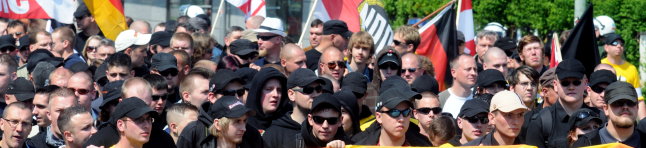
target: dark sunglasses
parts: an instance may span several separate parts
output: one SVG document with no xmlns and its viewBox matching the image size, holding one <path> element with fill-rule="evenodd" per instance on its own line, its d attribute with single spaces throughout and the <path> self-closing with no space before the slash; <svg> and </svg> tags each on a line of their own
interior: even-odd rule
<svg viewBox="0 0 646 148">
<path fill-rule="evenodd" d="M 407 43 L 396 40 L 393 39 L 393 43 L 397 46 L 399 46 L 401 44 L 405 44 Z"/>
<path fill-rule="evenodd" d="M 334 69 L 338 66 L 340 68 L 346 68 L 345 62 L 341 61 L 331 61 L 333 62 L 329 62 L 328 61 L 327 66 L 329 69 Z"/>
<path fill-rule="evenodd" d="M 366 95 L 365 94 L 354 92 L 352 93 L 354 94 L 356 98 L 362 98 Z"/>
<path fill-rule="evenodd" d="M 611 106 L 617 108 L 625 106 L 625 105 L 629 107 L 635 107 L 637 105 L 636 102 L 634 102 L 630 100 L 622 99 L 624 100 L 619 100 L 614 102 L 610 104 Z"/>
<path fill-rule="evenodd" d="M 339 119 L 338 117 L 324 118 L 326 117 L 316 116 L 312 116 L 312 118 L 316 124 L 323 124 L 326 120 L 328 124 L 338 124 L 336 123 L 340 120 Z"/>
<path fill-rule="evenodd" d="M 91 91 L 87 89 L 82 89 L 68 88 L 69 89 L 73 91 L 78 93 L 80 95 L 85 95 L 89 93 Z"/>
<path fill-rule="evenodd" d="M 399 65 L 396 64 L 392 62 L 388 62 L 383 64 L 382 64 L 378 66 L 380 70 L 381 69 L 395 69 L 393 70 L 399 69 Z"/>
<path fill-rule="evenodd" d="M 576 86 L 577 86 L 581 85 L 582 81 L 578 80 L 574 80 L 576 81 L 560 81 L 561 86 L 566 87 L 571 85 L 569 84 L 572 84 Z"/>
<path fill-rule="evenodd" d="M 165 100 L 167 100 L 167 95 L 153 95 L 152 98 L 153 101 L 156 101 L 160 99 Z"/>
<path fill-rule="evenodd" d="M 252 54 L 248 54 L 239 56 L 241 59 L 246 60 L 253 59 L 257 57 L 257 54 L 253 53 Z"/>
<path fill-rule="evenodd" d="M 121 76 L 119 77 L 124 77 L 128 76 L 128 73 L 109 73 L 109 76 L 114 77 Z"/>
<path fill-rule="evenodd" d="M 13 33 L 14 36 L 18 36 L 23 34 L 23 32 L 17 32 Z"/>
<path fill-rule="evenodd" d="M 429 114 L 432 110 L 433 114 L 437 114 L 441 113 L 442 109 L 441 107 L 432 107 L 434 108 L 424 107 L 426 108 L 421 108 L 415 109 L 419 112 L 426 115 L 427 114 Z"/>
<path fill-rule="evenodd" d="M 14 47 L 10 47 L 12 46 L 8 47 L 0 48 L 0 52 L 4 53 L 8 52 L 12 52 L 16 50 L 16 48 Z"/>
<path fill-rule="evenodd" d="M 620 41 L 614 41 L 610 43 L 610 45 L 615 46 L 622 45 L 623 47 L 624 43 Z"/>
<path fill-rule="evenodd" d="M 405 73 L 407 71 L 411 73 L 412 73 L 416 72 L 417 68 L 408 68 L 406 69 L 401 69 L 401 73 Z"/>
<path fill-rule="evenodd" d="M 598 86 L 592 86 L 591 89 L 596 93 L 603 93 L 601 92 L 605 91 L 606 88 Z"/>
<path fill-rule="evenodd" d="M 222 90 L 220 93 L 224 96 L 240 96 L 244 95 L 245 91 L 245 89 L 243 88 L 235 90 Z"/>
<path fill-rule="evenodd" d="M 322 87 L 323 86 L 319 85 L 315 87 L 308 86 L 304 86 L 300 88 L 295 88 L 292 90 L 297 91 L 298 91 L 304 94 L 312 94 L 315 90 L 317 93 L 321 93 L 322 91 Z"/>
<path fill-rule="evenodd" d="M 169 76 L 174 77 L 178 75 L 178 70 L 172 69 L 168 69 L 170 70 L 167 70 L 159 72 L 160 75 L 165 77 Z"/>
<path fill-rule="evenodd" d="M 87 46 L 86 49 L 92 51 L 96 50 L 98 47 L 96 46 Z"/>
<path fill-rule="evenodd" d="M 405 116 L 403 117 L 408 117 L 410 114 L 412 110 L 413 109 L 407 108 L 409 109 L 400 110 L 396 109 L 392 109 L 388 111 L 378 111 L 381 113 L 387 113 L 390 117 L 395 118 L 399 117 L 401 115 Z"/>
<path fill-rule="evenodd" d="M 278 36 L 279 35 L 269 36 L 262 36 L 258 35 L 257 38 L 264 41 L 269 40 L 273 38 Z"/>
<path fill-rule="evenodd" d="M 472 117 L 463 117 L 463 119 L 465 119 L 472 124 L 474 124 L 478 122 L 480 122 L 482 124 L 488 124 L 489 120 L 486 116 L 484 117 L 479 117 L 476 116 Z"/>
</svg>

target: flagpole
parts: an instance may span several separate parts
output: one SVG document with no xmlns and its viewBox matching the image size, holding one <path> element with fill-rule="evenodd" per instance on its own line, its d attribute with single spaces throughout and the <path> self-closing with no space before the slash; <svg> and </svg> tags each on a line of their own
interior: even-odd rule
<svg viewBox="0 0 646 148">
<path fill-rule="evenodd" d="M 221 1 L 219 6 L 218 9 L 218 13 L 216 15 L 215 19 L 212 24 L 210 35 L 213 36 L 214 31 L 216 30 L 215 28 L 217 23 L 220 18 L 222 12 L 223 14 L 224 10 L 222 10 L 224 6 L 224 2 L 227 0 L 219 0 Z"/>
<path fill-rule="evenodd" d="M 458 24 L 460 23 L 460 14 L 459 16 L 461 9 L 461 5 L 463 0 L 458 0 L 457 8 L 456 10 L 456 14 L 459 14 L 457 15 L 456 16 L 456 21 L 455 25 L 456 23 L 456 28 L 458 28 Z"/>
<path fill-rule="evenodd" d="M 452 4 L 455 3 L 455 0 L 454 0 L 447 2 L 447 3 L 433 12 L 422 19 L 418 22 L 411 26 L 416 27 L 418 27 L 418 25 L 425 21 L 429 19 L 436 14 L 439 13 L 439 12 L 447 7 Z"/>
<path fill-rule="evenodd" d="M 311 23 L 312 16 L 316 8 L 317 4 L 320 1 L 318 0 L 314 0 L 313 4 L 312 5 L 306 22 L 307 24 Z M 302 27 L 303 29 L 301 35 L 300 35 L 298 44 L 299 46 L 303 46 L 302 43 L 303 39 L 305 35 L 308 30 L 309 29 L 307 29 L 309 25 L 304 25 L 306 26 Z"/>
</svg>

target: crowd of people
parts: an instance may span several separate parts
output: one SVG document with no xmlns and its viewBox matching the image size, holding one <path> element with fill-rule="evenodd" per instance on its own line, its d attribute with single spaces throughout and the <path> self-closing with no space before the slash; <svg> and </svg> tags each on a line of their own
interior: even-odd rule
<svg viewBox="0 0 646 148">
<path fill-rule="evenodd" d="M 430 59 L 415 53 L 422 38 L 416 28 L 404 25 L 395 30 L 393 43 L 383 49 L 375 49 L 375 41 L 368 32 L 350 32 L 345 22 L 337 20 L 311 22 L 308 46 L 295 44 L 286 36 L 283 19 L 255 16 L 248 19 L 243 27 L 235 26 L 227 29 L 223 43 L 218 43 L 209 35 L 211 23 L 208 15 L 186 16 L 152 26 L 142 19 L 128 22 L 130 29 L 119 33 L 115 40 L 106 39 L 87 7 L 81 4 L 74 14 L 76 25 L 63 25 L 48 33 L 38 19 L 0 20 L 0 92 L 1 132 L 0 147 L 6 148 L 153 147 L 177 147 L 182 148 L 219 147 L 223 148 L 342 147 L 350 145 L 405 146 L 486 146 L 527 144 L 542 147 L 577 147 L 619 142 L 634 147 L 645 147 L 641 142 L 646 140 L 646 110 L 636 68 L 624 59 L 624 39 L 615 33 L 600 34 L 599 41 L 607 55 L 591 74 L 587 74 L 583 64 L 575 59 L 566 59 L 550 69 L 543 41 L 538 36 L 526 35 L 516 42 L 499 32 L 483 30 L 476 33 L 476 55 L 461 54 L 450 61 L 449 68 L 452 81 L 445 90 L 441 90 Z M 458 51 L 464 51 L 464 35 L 458 33 Z"/>
</svg>

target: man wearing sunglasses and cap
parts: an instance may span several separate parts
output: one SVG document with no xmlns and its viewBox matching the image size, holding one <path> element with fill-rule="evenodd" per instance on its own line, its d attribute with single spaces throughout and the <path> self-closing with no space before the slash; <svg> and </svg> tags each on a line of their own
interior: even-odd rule
<svg viewBox="0 0 646 148">
<path fill-rule="evenodd" d="M 502 91 L 495 94 L 493 97 L 489 108 L 488 119 L 494 127 L 494 130 L 479 138 L 464 144 L 464 146 L 486 146 L 509 145 L 521 144 L 521 140 L 518 136 L 524 121 L 524 115 L 529 109 L 523 103 L 520 98 L 516 93 L 509 91 Z"/>
<path fill-rule="evenodd" d="M 600 110 L 589 107 L 583 103 L 583 96 L 584 92 L 587 87 L 588 80 L 584 74 L 585 69 L 582 63 L 575 59 L 565 59 L 564 61 L 560 62 L 555 71 L 557 79 L 553 81 L 554 88 L 557 92 L 559 97 L 555 104 L 543 109 L 530 120 L 528 127 L 533 127 L 527 129 L 527 134 L 525 138 L 526 144 L 533 145 L 540 147 L 567 147 L 567 138 L 570 125 L 567 120 L 575 111 L 581 108 L 589 108 L 597 113 Z"/>
<path fill-rule="evenodd" d="M 375 122 L 367 129 L 364 132 L 360 133 L 353 138 L 357 145 L 367 145 L 390 146 L 431 146 L 431 143 L 426 139 L 429 139 L 417 133 L 413 134 L 407 134 L 410 125 L 410 120 L 412 113 L 413 104 L 410 99 L 420 99 L 421 95 L 404 86 L 394 86 L 380 93 L 376 107 L 375 117 L 377 122 Z"/>
<path fill-rule="evenodd" d="M 309 50 L 305 53 L 307 61 L 307 67 L 313 71 L 317 70 L 319 67 L 317 66 L 322 55 L 322 53 L 331 47 L 335 47 L 339 50 L 346 50 L 349 39 L 352 35 L 352 32 L 349 31 L 346 23 L 340 20 L 328 20 L 323 25 L 323 34 L 321 38 L 320 43 L 314 50 Z"/>
<path fill-rule="evenodd" d="M 235 72 L 227 69 L 220 69 L 210 78 L 209 83 L 209 89 L 210 91 L 208 95 L 208 101 L 213 102 L 218 99 L 224 96 L 233 96 L 239 99 L 245 103 L 246 98 L 243 97 L 245 90 L 244 85 L 245 81 L 237 76 Z"/>
<path fill-rule="evenodd" d="M 116 107 L 115 111 L 111 119 L 116 125 L 119 136 L 119 141 L 115 144 L 110 147 L 126 147 L 141 148 L 146 143 L 150 140 L 152 125 L 153 121 L 153 117 L 157 116 L 158 114 L 139 98 L 134 97 L 125 99 L 120 103 Z"/>
<path fill-rule="evenodd" d="M 262 23 L 259 29 L 254 29 L 258 34 L 258 53 L 262 58 L 256 60 L 253 64 L 261 67 L 267 64 L 276 64 L 280 65 L 280 55 L 282 47 L 284 46 L 283 39 L 287 36 L 283 29 L 283 22 L 277 18 L 267 17 Z"/>
<path fill-rule="evenodd" d="M 633 147 L 643 147 L 642 142 L 646 139 L 646 135 L 642 134 L 636 129 L 637 123 L 636 121 L 637 117 L 637 110 L 638 96 L 633 85 L 622 81 L 610 83 L 606 89 L 604 99 L 607 105 L 602 108 L 606 116 L 608 116 L 608 121 L 606 125 L 596 131 L 594 131 L 579 137 L 578 140 L 574 143 L 574 147 L 578 147 L 618 142 Z"/>
<path fill-rule="evenodd" d="M 458 128 L 460 128 L 462 132 L 460 138 L 456 143 L 465 144 L 480 137 L 484 135 L 488 132 L 488 125 L 489 121 L 487 113 L 488 113 L 488 103 L 481 100 L 476 99 L 472 99 L 465 102 L 456 118 Z"/>
<path fill-rule="evenodd" d="M 310 69 L 300 68 L 295 71 L 288 77 L 287 84 L 287 93 L 293 107 L 292 111 L 287 113 L 283 116 L 273 121 L 271 126 L 266 131 L 263 136 L 269 147 L 297 146 L 297 144 L 293 136 L 299 133 L 301 129 L 301 124 L 308 118 L 307 113 L 309 113 L 312 108 L 312 103 L 317 96 L 321 95 L 322 91 L 322 85 L 326 82 L 321 78 L 317 77 Z"/>
<path fill-rule="evenodd" d="M 341 122 L 344 118 L 341 114 L 341 104 L 336 97 L 331 94 L 323 94 L 315 98 L 312 109 L 307 115 L 307 120 L 303 123 L 300 131 L 296 135 L 297 145 L 282 145 L 286 147 L 324 147 L 343 148 L 349 141 L 346 137 Z"/>
</svg>

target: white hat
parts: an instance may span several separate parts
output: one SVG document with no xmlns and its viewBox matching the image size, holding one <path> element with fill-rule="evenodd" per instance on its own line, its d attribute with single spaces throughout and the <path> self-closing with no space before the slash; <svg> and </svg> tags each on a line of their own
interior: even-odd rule
<svg viewBox="0 0 646 148">
<path fill-rule="evenodd" d="M 133 45 L 147 45 L 151 38 L 151 34 L 145 34 L 139 33 L 133 30 L 125 30 L 118 35 L 115 41 L 115 44 L 116 52 L 120 52 Z"/>
<path fill-rule="evenodd" d="M 262 23 L 260 27 L 261 28 L 254 30 L 258 33 L 271 33 L 285 37 L 286 35 L 286 34 L 283 29 L 283 24 L 281 20 L 277 18 L 275 18 L 267 17 Z"/>
<path fill-rule="evenodd" d="M 508 92 L 507 90 L 496 93 L 493 97 L 490 104 L 490 112 L 497 110 L 507 113 L 511 112 L 518 109 L 529 110 L 524 104 L 521 100 L 521 99 L 516 93 L 509 91 Z"/>
<path fill-rule="evenodd" d="M 200 7 L 196 5 L 192 5 L 188 7 L 186 11 L 186 15 L 190 17 L 191 18 L 196 17 L 196 16 L 201 14 L 205 14 L 204 10 Z"/>
</svg>

